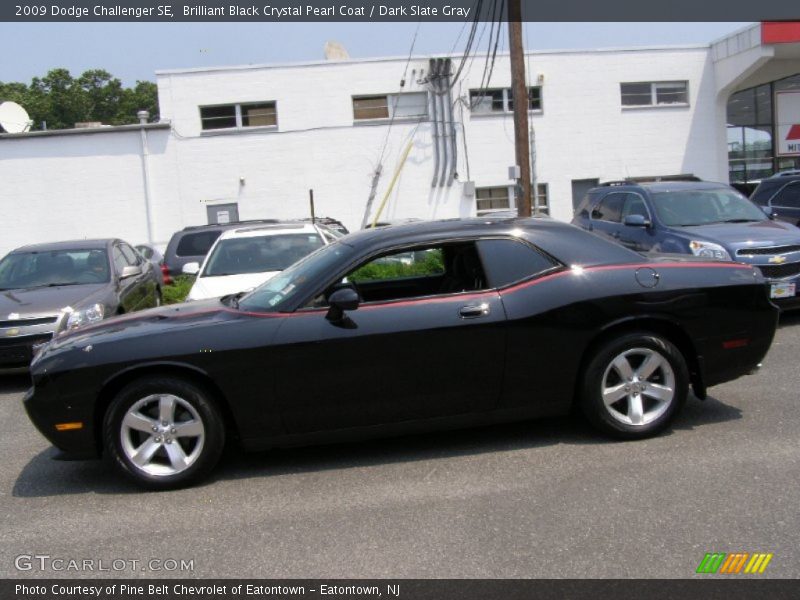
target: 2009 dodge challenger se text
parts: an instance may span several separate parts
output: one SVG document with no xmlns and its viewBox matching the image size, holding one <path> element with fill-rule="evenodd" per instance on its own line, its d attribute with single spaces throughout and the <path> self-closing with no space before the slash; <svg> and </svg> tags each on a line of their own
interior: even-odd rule
<svg viewBox="0 0 800 600">
<path fill-rule="evenodd" d="M 107 456 L 124 473 L 150 488 L 174 488 L 196 481 L 211 472 L 226 442 L 235 439 L 247 449 L 306 444 L 562 414 L 578 407 L 600 431 L 623 439 L 644 438 L 665 429 L 684 403 L 690 386 L 703 399 L 707 387 L 739 377 L 757 368 L 773 339 L 778 315 L 760 273 L 749 265 L 676 256 L 645 257 L 567 224 L 545 219 L 469 219 L 409 224 L 354 233 L 320 249 L 249 293 L 149 310 L 103 321 L 58 336 L 38 353 L 31 365 L 33 384 L 24 401 L 32 422 L 54 445 L 73 458 Z"/>
</svg>

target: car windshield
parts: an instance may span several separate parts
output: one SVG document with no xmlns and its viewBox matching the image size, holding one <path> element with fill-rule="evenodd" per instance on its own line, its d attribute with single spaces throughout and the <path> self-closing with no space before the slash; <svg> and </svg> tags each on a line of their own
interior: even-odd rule
<svg viewBox="0 0 800 600">
<path fill-rule="evenodd" d="M 201 277 L 209 277 L 253 273 L 282 271 L 323 245 L 321 237 L 316 233 L 295 233 L 293 234 L 280 234 L 223 239 L 213 248 Z"/>
<path fill-rule="evenodd" d="M 652 193 L 654 206 L 660 220 L 667 226 L 693 226 L 720 223 L 737 223 L 766 220 L 766 215 L 755 204 L 734 190 L 722 188 L 713 189 L 658 192 Z"/>
<path fill-rule="evenodd" d="M 259 311 L 280 310 L 292 300 L 296 298 L 300 299 L 314 292 L 319 283 L 321 278 L 333 273 L 337 270 L 337 266 L 344 263 L 354 252 L 352 247 L 337 241 L 314 252 L 257 288 L 242 298 L 239 303 L 239 307 L 244 310 Z"/>
<path fill-rule="evenodd" d="M 104 249 L 65 249 L 67 250 L 21 252 L 9 254 L 0 261 L 0 289 L 13 289 L 69 285 L 104 283 L 110 281 L 110 268 L 107 254 Z"/>
</svg>

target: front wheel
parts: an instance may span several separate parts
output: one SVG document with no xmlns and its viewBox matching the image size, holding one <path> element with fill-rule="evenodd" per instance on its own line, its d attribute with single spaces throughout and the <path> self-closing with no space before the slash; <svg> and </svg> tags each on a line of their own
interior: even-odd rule
<svg viewBox="0 0 800 600">
<path fill-rule="evenodd" d="M 103 430 L 104 445 L 108 455 L 120 470 L 139 484 L 152 489 L 169 489 L 188 485 L 207 475 L 217 463 L 224 445 L 225 431 L 222 415 L 206 392 L 194 384 L 173 377 L 149 377 L 133 382 L 121 390 L 114 399 L 105 416 Z"/>
<path fill-rule="evenodd" d="M 677 348 L 668 340 L 653 334 L 641 332 L 628 334 L 606 343 L 595 354 L 589 363 L 585 375 L 581 400 L 583 411 L 589 420 L 599 429 L 615 437 L 626 439 L 638 439 L 652 436 L 666 428 L 685 402 L 688 394 L 689 378 L 685 359 Z"/>
</svg>

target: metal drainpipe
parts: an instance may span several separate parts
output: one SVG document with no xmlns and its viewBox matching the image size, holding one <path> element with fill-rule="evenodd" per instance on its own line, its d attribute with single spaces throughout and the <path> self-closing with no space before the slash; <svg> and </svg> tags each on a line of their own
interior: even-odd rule
<svg viewBox="0 0 800 600">
<path fill-rule="evenodd" d="M 536 174 L 536 154 L 535 133 L 534 128 L 531 124 L 529 131 L 530 158 L 531 178 L 531 193 L 533 200 L 533 214 L 538 216 L 539 210 L 538 184 Z"/>
<path fill-rule="evenodd" d="M 451 84 L 451 75 L 450 71 L 452 62 L 448 57 L 445 64 L 445 71 L 447 75 L 446 81 L 447 89 L 448 122 L 450 131 L 451 161 L 451 167 L 447 182 L 448 188 L 452 185 L 457 172 L 457 146 L 456 133 Z"/>
<path fill-rule="evenodd" d="M 429 64 L 429 79 L 432 91 L 431 105 L 432 111 L 432 119 L 431 126 L 434 164 L 434 173 L 431 186 L 435 188 L 438 179 L 439 163 L 438 128 L 437 105 L 437 89 L 435 77 L 435 59 L 430 59 Z"/>
<path fill-rule="evenodd" d="M 437 95 L 440 105 L 439 110 L 441 133 L 439 140 L 441 144 L 441 173 L 439 177 L 439 187 L 444 186 L 445 177 L 448 169 L 449 159 L 447 132 L 447 114 L 445 106 L 446 102 L 444 94 L 445 91 L 443 78 L 444 72 L 444 59 L 437 59 L 437 76 L 436 80 L 439 93 Z"/>
<path fill-rule="evenodd" d="M 148 111 L 140 111 L 136 113 L 140 123 L 140 129 L 142 149 L 141 159 L 143 182 L 143 186 L 145 201 L 145 206 L 147 233 L 147 239 L 148 243 L 153 243 L 153 230 L 151 204 L 150 181 L 148 160 L 149 152 L 147 133 L 145 126 L 147 123 L 150 115 Z"/>
</svg>

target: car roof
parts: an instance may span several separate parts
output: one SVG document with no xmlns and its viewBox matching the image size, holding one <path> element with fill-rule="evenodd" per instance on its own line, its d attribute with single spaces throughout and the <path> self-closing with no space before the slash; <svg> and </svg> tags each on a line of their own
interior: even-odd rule
<svg viewBox="0 0 800 600">
<path fill-rule="evenodd" d="M 522 237 L 566 264 L 594 265 L 624 262 L 645 262 L 642 256 L 622 246 L 613 243 L 570 224 L 543 217 L 490 217 L 425 221 L 396 225 L 389 227 L 364 229 L 345 236 L 336 242 L 348 245 L 359 251 L 378 251 L 408 244 L 415 244 L 453 239 L 500 236 Z"/>
<path fill-rule="evenodd" d="M 769 179 L 780 179 L 797 177 L 800 178 L 800 169 L 791 169 L 789 170 L 781 171 L 774 174 L 769 177 Z"/>
<path fill-rule="evenodd" d="M 316 227 L 310 223 L 294 222 L 282 222 L 280 223 L 243 227 L 225 230 L 220 237 L 220 240 L 233 238 L 256 237 L 291 234 L 292 233 L 316 233 Z"/>
<path fill-rule="evenodd" d="M 249 225 L 268 224 L 280 223 L 281 221 L 277 219 L 254 219 L 252 220 L 234 221 L 226 223 L 217 223 L 197 225 L 190 225 L 183 228 L 182 230 L 175 232 L 175 236 L 185 233 L 189 233 L 195 231 L 215 230 L 220 229 L 224 230 L 226 229 L 244 227 Z"/>
<path fill-rule="evenodd" d="M 731 187 L 727 184 L 718 182 L 702 181 L 667 181 L 637 182 L 631 181 L 629 182 L 615 182 L 611 185 L 607 185 L 596 187 L 591 191 L 602 190 L 614 190 L 620 188 L 643 188 L 652 192 L 660 192 L 690 190 L 702 190 L 726 188 Z"/>
<path fill-rule="evenodd" d="M 34 252 L 43 252 L 76 249 L 74 250 L 93 249 L 105 249 L 111 244 L 121 240 L 114 238 L 108 238 L 104 239 L 73 240 L 47 243 L 33 244 L 26 245 L 16 249 L 11 253 Z"/>
</svg>

